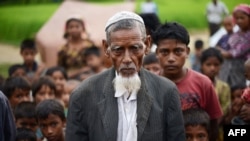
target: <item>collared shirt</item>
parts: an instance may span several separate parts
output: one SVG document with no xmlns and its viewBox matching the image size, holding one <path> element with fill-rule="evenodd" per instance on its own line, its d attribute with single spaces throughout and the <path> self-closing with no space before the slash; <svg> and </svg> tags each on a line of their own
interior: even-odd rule
<svg viewBox="0 0 250 141">
<path fill-rule="evenodd" d="M 117 141 L 137 141 L 137 122 L 136 124 L 137 115 L 136 110 L 137 112 L 137 91 L 132 91 L 131 95 L 129 95 L 128 91 L 119 91 L 119 90 L 115 92 L 115 97 L 117 98 L 118 104 L 118 110 L 119 118 L 118 122 Z"/>
</svg>

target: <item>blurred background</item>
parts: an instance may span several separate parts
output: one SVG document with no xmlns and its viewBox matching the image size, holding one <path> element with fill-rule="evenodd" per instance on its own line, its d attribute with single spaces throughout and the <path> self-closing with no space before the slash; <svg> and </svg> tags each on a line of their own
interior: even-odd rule
<svg viewBox="0 0 250 141">
<path fill-rule="evenodd" d="M 47 22 L 60 6 L 64 1 L 62 0 L 0 0 L 0 66 L 0 75 L 7 76 L 7 71 L 9 66 L 15 63 L 23 62 L 19 54 L 19 46 L 22 40 L 26 38 L 35 38 L 37 33 L 43 25 Z M 189 31 L 191 35 L 191 41 L 190 45 L 192 49 L 194 40 L 199 38 L 204 40 L 205 46 L 208 44 L 209 33 L 208 32 L 208 27 L 205 14 L 206 10 L 206 4 L 211 0 L 154 0 L 158 7 L 158 14 L 161 22 L 172 21 L 176 21 L 184 25 Z M 134 12 L 140 13 L 140 5 L 145 0 L 131 0 L 133 1 L 125 0 L 83 0 L 80 2 L 90 3 L 98 5 L 111 5 L 117 3 L 122 3 L 129 2 L 133 3 L 135 8 Z M 249 5 L 249 0 L 223 0 L 229 11 L 231 13 L 234 7 L 240 3 L 248 3 Z M 106 12 L 100 8 L 94 12 L 100 13 L 100 16 Z M 37 57 L 38 61 L 40 59 L 38 55 Z M 98 21 L 98 17 L 92 17 L 97 19 Z M 88 13 L 90 16 L 91 17 L 91 13 Z"/>
</svg>

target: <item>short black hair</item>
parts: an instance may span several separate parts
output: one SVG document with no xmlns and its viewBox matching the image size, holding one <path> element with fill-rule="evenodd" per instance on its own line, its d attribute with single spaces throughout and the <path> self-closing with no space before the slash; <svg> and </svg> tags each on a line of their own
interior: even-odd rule
<svg viewBox="0 0 250 141">
<path fill-rule="evenodd" d="M 43 85 L 45 85 L 49 87 L 50 89 L 54 90 L 55 93 L 56 91 L 56 86 L 53 80 L 48 76 L 43 76 L 41 77 L 35 81 L 32 85 L 32 94 L 34 98 L 39 90 L 40 90 Z"/>
<path fill-rule="evenodd" d="M 165 39 L 175 39 L 187 45 L 188 45 L 190 41 L 189 36 L 189 34 L 185 27 L 180 24 L 176 22 L 166 22 L 166 23 L 162 25 L 158 28 L 156 30 L 153 34 L 153 39 L 156 44 L 159 45 L 159 42 Z"/>
<path fill-rule="evenodd" d="M 21 118 L 35 118 L 36 120 L 35 109 L 35 103 L 31 102 L 22 102 L 18 104 L 15 108 L 13 112 L 14 114 L 15 119 L 17 120 Z"/>
<path fill-rule="evenodd" d="M 244 83 L 240 83 L 236 84 L 230 87 L 231 91 L 231 93 L 232 93 L 237 90 L 240 89 L 242 90 L 246 88 L 246 84 Z"/>
<path fill-rule="evenodd" d="M 84 32 L 85 30 L 85 25 L 83 20 L 76 18 L 70 18 L 66 21 L 65 26 L 67 29 L 68 27 L 70 22 L 75 21 L 79 23 L 80 23 L 80 24 L 83 28 Z M 66 31 L 63 36 L 66 40 L 67 39 L 69 35 Z"/>
<path fill-rule="evenodd" d="M 21 44 L 21 52 L 26 49 L 28 49 L 36 51 L 37 49 L 36 50 L 36 45 L 34 39 L 31 39 L 27 38 L 29 39 L 24 39 Z"/>
<path fill-rule="evenodd" d="M 35 141 L 37 140 L 35 132 L 34 133 L 31 129 L 20 127 L 22 128 L 17 128 L 16 130 L 17 132 L 15 141 Z"/>
<path fill-rule="evenodd" d="M 159 63 L 159 61 L 155 53 L 153 51 L 152 53 L 145 55 L 143 59 L 143 66 L 146 65 L 155 63 Z"/>
<path fill-rule="evenodd" d="M 206 49 L 202 52 L 201 59 L 201 64 L 202 64 L 210 57 L 216 57 L 222 65 L 223 61 L 223 57 L 221 53 L 218 49 L 211 47 L 210 47 Z"/>
<path fill-rule="evenodd" d="M 209 135 L 210 131 L 210 118 L 207 112 L 204 110 L 200 108 L 189 108 L 191 109 L 184 110 L 183 113 L 184 123 L 185 127 L 190 126 L 194 126 L 199 125 L 204 126 L 207 131 Z"/>
<path fill-rule="evenodd" d="M 39 103 L 36 108 L 36 115 L 38 120 L 40 119 L 44 120 L 48 118 L 49 114 L 53 114 L 58 116 L 62 121 L 65 121 L 66 119 L 64 111 L 64 108 L 62 104 L 56 99 L 48 99 L 46 100 L 45 100 Z"/>
<path fill-rule="evenodd" d="M 146 28 L 149 32 L 150 35 L 152 35 L 152 34 L 161 24 L 159 17 L 154 13 L 140 13 L 139 15 L 141 16 L 144 22 Z"/>
<path fill-rule="evenodd" d="M 45 74 L 45 75 L 52 76 L 54 72 L 59 71 L 61 72 L 66 80 L 68 79 L 68 76 L 66 71 L 63 67 L 59 66 L 55 66 L 48 68 Z"/>
<path fill-rule="evenodd" d="M 16 70 L 20 69 L 23 69 L 25 72 L 25 69 L 23 65 L 19 64 L 13 64 L 15 65 L 11 65 L 8 70 L 8 72 L 9 78 Z"/>
<path fill-rule="evenodd" d="M 31 88 L 30 82 L 25 78 L 20 76 L 15 76 L 17 77 L 8 77 L 4 83 L 3 88 L 3 93 L 7 96 L 5 97 L 10 98 L 15 90 L 18 89 L 26 90 L 30 90 Z"/>
<path fill-rule="evenodd" d="M 198 39 L 196 40 L 194 46 L 195 44 L 195 49 L 202 49 L 204 44 L 204 42 L 200 39 Z"/>
<path fill-rule="evenodd" d="M 94 55 L 98 57 L 102 56 L 101 55 L 101 51 L 99 47 L 95 46 L 90 46 L 92 47 L 87 48 L 84 53 L 84 55 L 83 53 L 84 57 L 86 57 L 90 55 Z"/>
</svg>

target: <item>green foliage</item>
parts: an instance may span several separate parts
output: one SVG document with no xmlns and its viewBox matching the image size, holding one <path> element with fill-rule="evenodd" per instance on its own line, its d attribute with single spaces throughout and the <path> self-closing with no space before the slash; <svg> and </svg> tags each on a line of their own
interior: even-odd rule
<svg viewBox="0 0 250 141">
<path fill-rule="evenodd" d="M 0 76 L 4 77 L 5 78 L 9 77 L 8 76 L 8 71 L 9 67 L 13 64 L 0 64 Z"/>
<path fill-rule="evenodd" d="M 161 22 L 171 21 L 175 21 L 181 23 L 186 27 L 190 29 L 203 29 L 207 27 L 206 16 L 205 18 L 206 5 L 210 0 L 178 0 L 178 2 L 174 0 L 154 0 L 158 6 L 159 14 L 159 15 Z M 231 13 L 233 9 L 236 5 L 237 5 L 241 3 L 249 3 L 249 0 L 223 0 Z M 140 13 L 140 7 L 141 3 L 146 0 L 137 0 L 136 3 L 136 12 Z"/>
<path fill-rule="evenodd" d="M 41 27 L 50 17 L 58 7 L 60 5 L 56 4 L 41 4 L 39 5 L 22 5 L 16 6 L 18 5 L 12 6 L 6 6 L 0 7 L 0 28 L 0 41 L 3 42 L 15 44 L 19 44 L 24 38 L 30 38 L 34 37 L 36 33 Z"/>
</svg>

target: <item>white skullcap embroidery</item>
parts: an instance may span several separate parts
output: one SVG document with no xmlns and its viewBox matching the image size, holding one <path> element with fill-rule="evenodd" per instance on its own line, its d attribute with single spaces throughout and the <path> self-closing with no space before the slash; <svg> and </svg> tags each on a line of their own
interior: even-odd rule
<svg viewBox="0 0 250 141">
<path fill-rule="evenodd" d="M 137 21 L 142 23 L 143 25 L 144 23 L 144 22 L 142 18 L 138 15 L 132 12 L 126 11 L 122 11 L 120 12 L 119 12 L 114 15 L 110 18 L 109 19 L 107 22 L 105 27 L 105 31 L 106 31 L 108 27 L 117 22 L 125 19 L 130 19 L 137 20 Z"/>
</svg>

